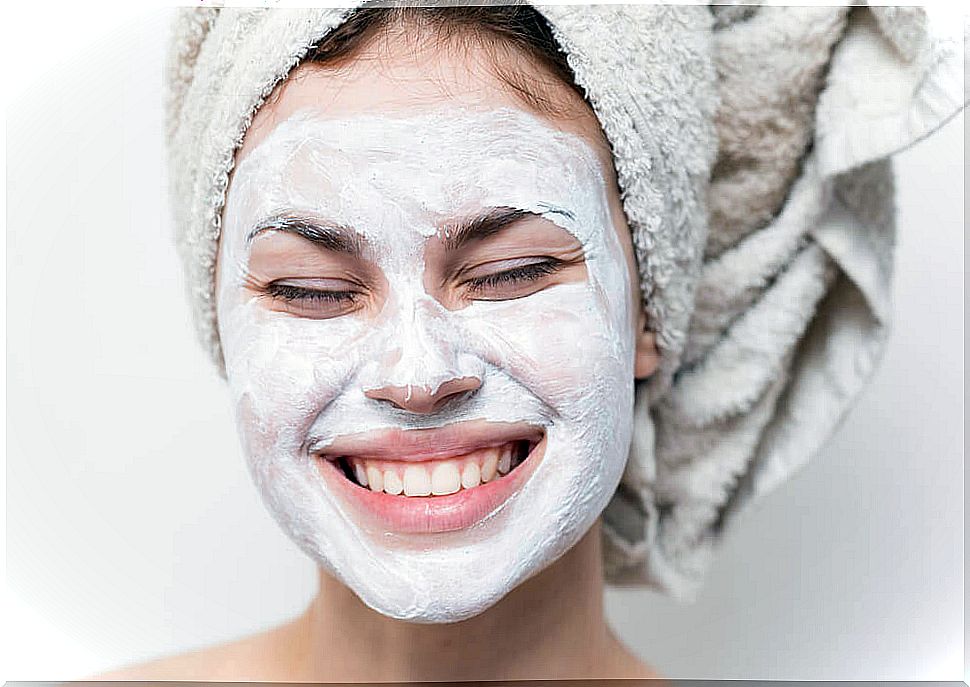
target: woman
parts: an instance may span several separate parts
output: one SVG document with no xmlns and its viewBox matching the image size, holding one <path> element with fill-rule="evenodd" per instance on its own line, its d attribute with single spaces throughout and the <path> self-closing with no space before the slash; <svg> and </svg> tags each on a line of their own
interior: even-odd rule
<svg viewBox="0 0 970 687">
<path fill-rule="evenodd" d="M 919 26 L 920 17 L 822 7 L 810 23 L 797 12 L 693 8 L 517 8 L 316 10 L 295 12 L 202 11 L 186 15 L 177 34 L 170 127 L 177 222 L 200 333 L 227 379 L 247 463 L 268 507 L 288 535 L 320 566 L 320 592 L 300 618 L 256 637 L 104 676 L 108 678 L 318 681 L 476 680 L 655 676 L 608 629 L 600 603 L 604 580 L 648 582 L 685 597 L 696 587 L 724 520 L 807 457 L 838 420 L 879 356 L 890 273 L 891 193 L 884 156 L 938 126 L 960 103 L 909 94 L 923 109 L 917 125 L 863 143 L 833 124 L 847 109 L 839 81 L 872 60 L 916 65 L 902 76 L 946 91 L 948 73 L 921 51 L 944 49 L 899 28 Z M 787 48 L 790 62 L 768 70 L 757 31 Z M 871 52 L 872 41 L 896 38 L 897 58 Z M 751 83 L 751 63 L 763 72 Z"/>
</svg>

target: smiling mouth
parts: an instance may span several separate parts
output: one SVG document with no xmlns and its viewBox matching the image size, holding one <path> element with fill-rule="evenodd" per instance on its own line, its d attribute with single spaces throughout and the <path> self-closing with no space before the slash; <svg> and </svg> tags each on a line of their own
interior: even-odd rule
<svg viewBox="0 0 970 687">
<path fill-rule="evenodd" d="M 483 485 L 503 479 L 525 461 L 539 442 L 527 439 L 520 439 L 493 446 L 481 448 L 462 454 L 419 461 L 374 459 L 357 456 L 342 456 L 331 458 L 340 469 L 345 478 L 359 487 L 396 496 L 409 497 L 430 497 L 451 495 L 461 491 L 472 490 Z"/>
<path fill-rule="evenodd" d="M 487 519 L 504 507 L 533 475 L 545 456 L 547 437 L 543 427 L 522 423 L 470 421 L 431 429 L 383 429 L 342 436 L 320 449 L 310 448 L 325 481 L 360 520 L 380 533 L 427 534 L 461 530 Z"/>
</svg>

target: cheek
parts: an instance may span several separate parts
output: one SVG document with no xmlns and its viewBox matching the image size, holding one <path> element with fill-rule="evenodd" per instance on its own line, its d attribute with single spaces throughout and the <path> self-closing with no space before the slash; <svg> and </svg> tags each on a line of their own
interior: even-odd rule
<svg viewBox="0 0 970 687">
<path fill-rule="evenodd" d="M 608 387 L 621 378 L 625 355 L 620 354 L 622 332 L 617 320 L 596 295 L 596 290 L 588 284 L 567 284 L 557 286 L 520 300 L 491 303 L 479 301 L 460 313 L 471 339 L 477 342 L 486 361 L 508 372 L 544 401 L 556 409 L 594 395 L 600 387 Z"/>
<path fill-rule="evenodd" d="M 338 395 L 352 377 L 362 350 L 366 349 L 369 330 L 364 322 L 349 317 L 326 320 L 302 319 L 268 311 L 251 299 L 230 309 L 220 328 L 226 363 L 227 378 L 237 412 L 237 423 L 253 449 L 252 455 L 276 451 L 295 451 L 301 446 L 309 427 L 319 412 Z"/>
</svg>

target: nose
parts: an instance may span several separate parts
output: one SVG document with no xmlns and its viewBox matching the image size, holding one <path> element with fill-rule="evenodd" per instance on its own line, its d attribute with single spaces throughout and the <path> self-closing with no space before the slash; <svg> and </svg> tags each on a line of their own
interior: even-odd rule
<svg viewBox="0 0 970 687">
<path fill-rule="evenodd" d="M 396 407 L 409 412 L 421 414 L 427 414 L 436 412 L 449 402 L 474 393 L 481 385 L 481 379 L 469 376 L 447 380 L 439 385 L 434 389 L 421 385 L 411 385 L 399 386 L 387 385 L 373 389 L 369 389 L 364 392 L 367 398 L 390 403 Z"/>
</svg>

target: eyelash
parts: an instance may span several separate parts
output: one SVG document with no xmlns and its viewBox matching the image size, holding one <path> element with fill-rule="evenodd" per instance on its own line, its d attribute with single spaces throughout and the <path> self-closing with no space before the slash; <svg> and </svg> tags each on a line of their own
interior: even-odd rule
<svg viewBox="0 0 970 687">
<path fill-rule="evenodd" d="M 266 294 L 272 298 L 289 302 L 300 301 L 320 302 L 329 304 L 342 303 L 347 303 L 355 301 L 358 295 L 355 291 L 333 291 L 309 289 L 283 284 L 271 283 L 265 287 Z"/>
<path fill-rule="evenodd" d="M 560 261 L 552 259 L 530 264 L 498 272 L 484 276 L 470 279 L 465 282 L 471 290 L 476 292 L 491 288 L 525 282 L 533 282 L 560 270 L 563 265 Z"/>
</svg>

